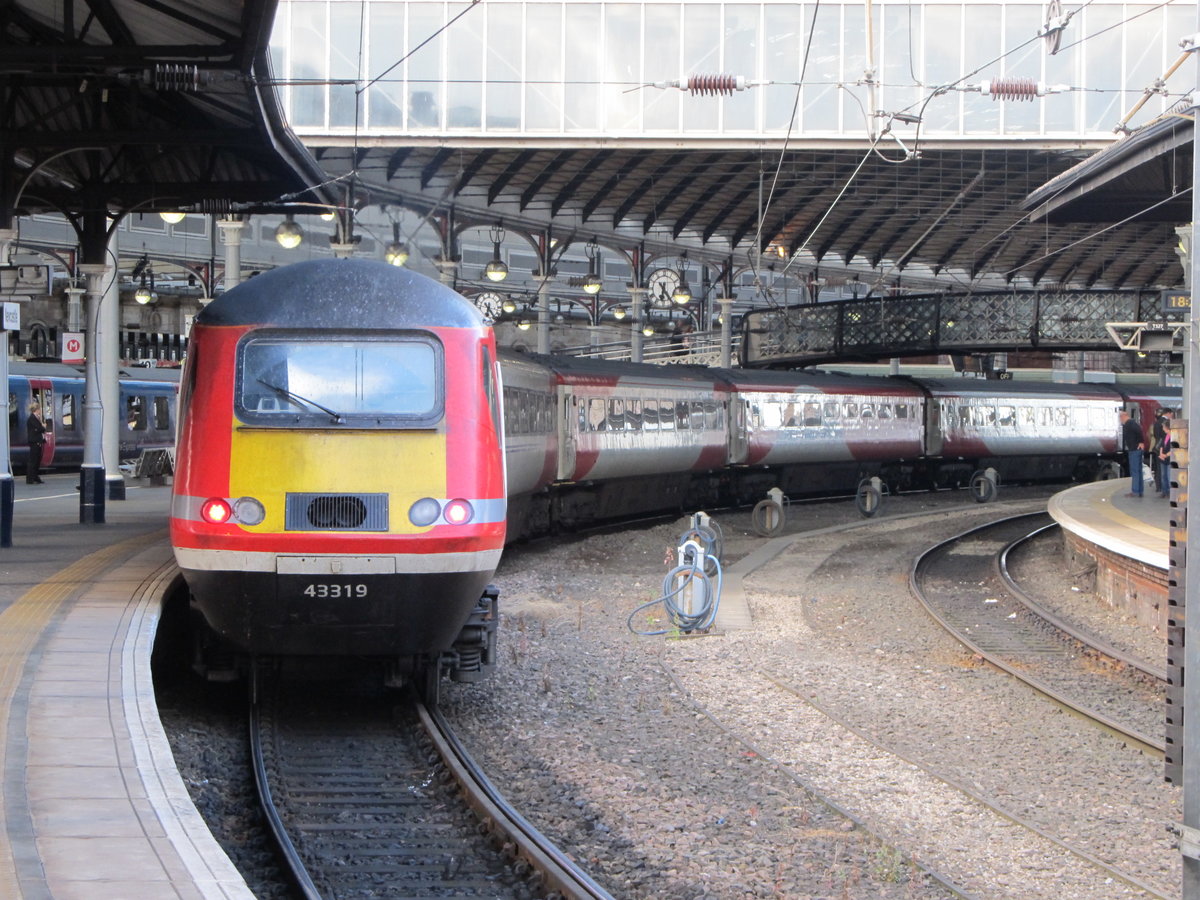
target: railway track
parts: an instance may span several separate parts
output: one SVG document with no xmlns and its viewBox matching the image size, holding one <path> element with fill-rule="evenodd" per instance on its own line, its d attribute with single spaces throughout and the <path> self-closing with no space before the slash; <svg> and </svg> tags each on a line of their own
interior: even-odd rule
<svg viewBox="0 0 1200 900">
<path fill-rule="evenodd" d="M 1056 635 L 1048 624 L 1061 631 L 1067 623 L 1042 615 L 1041 606 L 1017 595 L 1022 594 L 1005 575 L 1004 554 L 1010 547 L 1048 525 L 1049 518 L 1044 512 L 997 521 L 966 531 L 927 550 L 913 562 L 909 582 L 912 593 L 938 623 L 976 654 L 1071 711 L 1124 738 L 1145 752 L 1162 757 L 1164 746 L 1161 736 L 1164 697 L 1162 684 L 1139 674 L 1097 665 L 1093 653 L 1124 660 L 1126 656 L 1077 628 L 1069 628 L 1067 641 Z"/>
<path fill-rule="evenodd" d="M 395 896 L 424 900 L 451 897 L 482 897 L 518 900 L 537 898 L 612 900 L 609 894 L 533 828 L 498 793 L 468 755 L 442 717 L 415 699 L 382 692 L 348 693 L 310 685 L 287 687 L 275 677 L 258 675 L 249 721 L 254 772 L 265 814 L 299 895 L 307 899 Z"/>
</svg>

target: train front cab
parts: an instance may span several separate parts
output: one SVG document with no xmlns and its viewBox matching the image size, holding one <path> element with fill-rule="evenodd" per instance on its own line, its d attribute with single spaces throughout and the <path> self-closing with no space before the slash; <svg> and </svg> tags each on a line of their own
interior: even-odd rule
<svg viewBox="0 0 1200 900">
<path fill-rule="evenodd" d="M 216 328 L 196 326 L 185 384 L 188 408 L 181 428 L 171 525 L 173 542 L 196 610 L 211 631 L 240 651 L 266 655 L 384 657 L 410 669 L 452 648 L 484 593 L 503 547 L 505 506 L 499 423 L 498 373 L 489 331 L 458 328 L 382 332 L 305 333 L 282 329 Z"/>
</svg>

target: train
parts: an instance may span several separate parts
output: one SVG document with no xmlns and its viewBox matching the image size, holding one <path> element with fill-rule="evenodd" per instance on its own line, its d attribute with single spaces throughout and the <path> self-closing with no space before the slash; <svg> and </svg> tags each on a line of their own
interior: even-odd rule
<svg viewBox="0 0 1200 900">
<path fill-rule="evenodd" d="M 507 468 L 509 479 L 509 539 L 583 526 L 593 522 L 665 510 L 750 505 L 775 487 L 788 497 L 854 492 L 877 478 L 888 492 L 968 486 L 984 472 L 997 482 L 1088 481 L 1122 474 L 1118 411 L 1126 409 L 1147 426 L 1161 407 L 1180 405 L 1180 389 L 1168 387 L 1128 387 L 1095 383 L 1062 384 L 957 378 L 925 378 L 614 363 L 581 358 L 502 353 Z"/>
<path fill-rule="evenodd" d="M 1086 480 L 1120 474 L 1119 410 L 1130 409 L 1147 424 L 1161 405 L 1178 406 L 1179 390 L 956 379 L 885 377 L 638 364 L 498 351 L 492 330 L 472 304 L 447 286 L 402 268 L 364 260 L 325 260 L 294 264 L 256 276 L 207 306 L 194 321 L 182 382 L 170 531 L 197 632 L 196 668 L 213 678 L 233 674 L 259 657 L 368 658 L 383 661 L 390 683 L 414 682 L 428 694 L 442 678 L 476 681 L 495 667 L 498 596 L 489 584 L 506 543 L 625 516 L 752 503 L 774 487 L 791 496 L 852 490 L 873 478 L 895 490 L 957 486 L 988 469 L 1003 480 Z"/>
<path fill-rule="evenodd" d="M 387 683 L 414 683 L 428 695 L 444 674 L 463 682 L 483 677 L 495 663 L 496 593 L 488 588 L 504 547 L 506 498 L 499 367 L 494 334 L 471 304 L 448 287 L 410 270 L 368 260 L 320 260 L 281 267 L 250 279 L 207 306 L 193 322 L 181 386 L 180 418 L 169 525 L 175 557 L 187 585 L 198 641 L 196 656 L 209 678 L 221 673 L 211 659 L 258 657 L 367 657 L 385 661 Z"/>
<path fill-rule="evenodd" d="M 80 467 L 84 454 L 84 405 L 85 375 L 82 367 L 53 362 L 9 362 L 8 392 L 10 459 L 15 472 L 25 472 L 29 451 L 25 441 L 27 416 L 32 403 L 39 404 L 46 427 L 46 441 L 41 462 L 42 470 Z M 175 445 L 179 369 L 122 367 L 119 372 L 119 414 L 122 425 L 118 447 L 119 463 L 135 459 L 145 450 L 169 449 Z"/>
</svg>

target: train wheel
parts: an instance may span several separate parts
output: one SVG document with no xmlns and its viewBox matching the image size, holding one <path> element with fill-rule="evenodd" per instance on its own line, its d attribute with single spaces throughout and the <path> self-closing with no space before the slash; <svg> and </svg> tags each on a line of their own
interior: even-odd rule
<svg viewBox="0 0 1200 900">
<path fill-rule="evenodd" d="M 882 504 L 883 493 L 881 480 L 877 477 L 864 479 L 859 483 L 855 500 L 859 512 L 866 517 L 872 517 L 877 514 Z"/>
<path fill-rule="evenodd" d="M 1121 468 L 1119 463 L 1109 460 L 1101 464 L 1098 469 L 1095 476 L 1095 480 L 1100 481 L 1114 480 L 1121 477 Z"/>
<path fill-rule="evenodd" d="M 784 522 L 784 514 L 781 505 L 773 500 L 767 499 L 759 502 L 752 511 L 752 526 L 757 534 L 766 537 L 772 537 L 776 535 L 782 530 Z"/>
<path fill-rule="evenodd" d="M 970 492 L 976 502 L 983 503 L 992 501 L 997 496 L 997 484 L 992 470 L 976 472 L 972 477 L 970 483 Z"/>
</svg>

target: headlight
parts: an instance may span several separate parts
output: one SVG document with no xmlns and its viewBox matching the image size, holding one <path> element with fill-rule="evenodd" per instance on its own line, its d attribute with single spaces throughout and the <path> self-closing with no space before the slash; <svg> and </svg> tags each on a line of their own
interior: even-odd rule
<svg viewBox="0 0 1200 900">
<path fill-rule="evenodd" d="M 232 517 L 232 509 L 228 501 L 223 498 L 209 498 L 202 503 L 200 509 L 200 517 L 209 524 L 225 524 Z"/>
<path fill-rule="evenodd" d="M 234 501 L 232 511 L 234 520 L 242 524 L 253 526 L 261 523 L 265 518 L 265 509 L 262 503 L 253 497 L 243 497 Z"/>
<path fill-rule="evenodd" d="M 433 524 L 441 512 L 440 504 L 432 498 L 424 498 L 415 502 L 410 509 L 409 518 L 413 525 L 421 527 Z"/>
<path fill-rule="evenodd" d="M 457 525 L 465 524 L 470 521 L 473 516 L 473 509 L 468 501 L 461 499 L 456 499 L 449 502 L 446 506 L 443 515 L 448 524 Z"/>
</svg>

